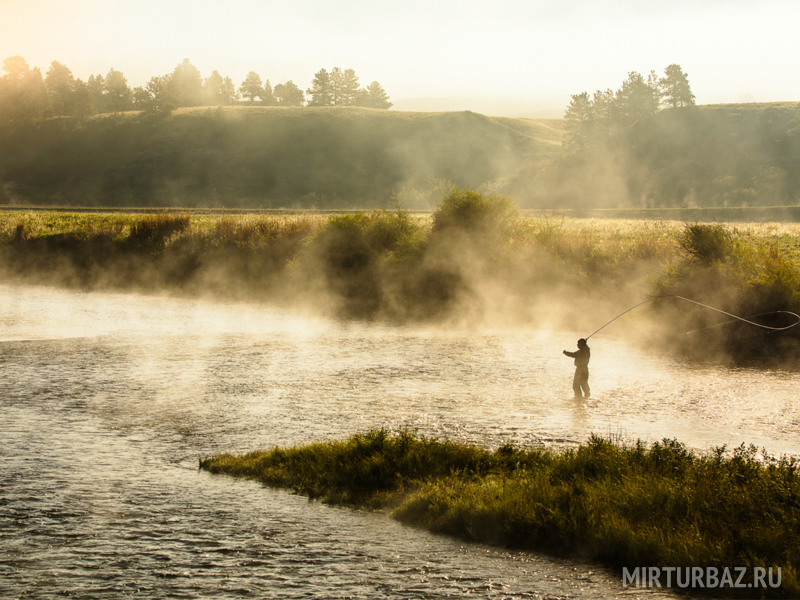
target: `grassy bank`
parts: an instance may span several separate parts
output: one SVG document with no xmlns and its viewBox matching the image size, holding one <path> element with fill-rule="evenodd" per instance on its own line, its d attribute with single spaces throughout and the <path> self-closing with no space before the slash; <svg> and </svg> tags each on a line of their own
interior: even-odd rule
<svg viewBox="0 0 800 600">
<path fill-rule="evenodd" d="M 211 472 L 255 479 L 268 485 L 286 487 L 327 502 L 389 510 L 401 521 L 470 540 L 523 549 L 543 550 L 557 555 L 589 557 L 615 567 L 746 567 L 751 579 L 754 567 L 782 567 L 782 585 L 779 589 L 717 590 L 724 596 L 756 597 L 765 596 L 792 598 L 800 596 L 800 481 L 797 460 L 758 456 L 755 448 L 739 447 L 731 453 L 720 448 L 706 456 L 697 455 L 675 440 L 624 447 L 594 436 L 579 448 L 560 451 L 503 446 L 494 452 L 454 442 L 429 439 L 405 432 L 395 435 L 380 429 L 346 439 L 235 456 L 227 454 L 201 460 L 200 467 Z"/>
<path fill-rule="evenodd" d="M 508 199 L 450 187 L 431 215 L 415 215 L 401 210 L 345 214 L 217 214 L 209 212 L 161 213 L 59 213 L 50 211 L 0 212 L 0 277 L 6 280 L 99 289 L 120 289 L 280 302 L 302 309 L 349 317 L 439 323 L 462 326 L 540 326 L 590 332 L 649 295 L 681 295 L 743 317 L 779 311 L 800 312 L 800 249 L 796 242 L 800 227 L 790 224 L 709 225 L 662 221 L 573 219 L 549 216 L 523 217 Z M 663 348 L 673 345 L 690 354 L 699 348 L 704 357 L 723 355 L 739 360 L 762 358 L 790 364 L 797 359 L 800 328 L 773 334 L 748 326 L 730 324 L 708 331 L 701 346 L 686 332 L 720 324 L 720 314 L 673 300 L 662 300 L 615 323 L 616 333 L 642 334 Z M 766 325 L 783 326 L 786 315 L 757 317 Z"/>
</svg>

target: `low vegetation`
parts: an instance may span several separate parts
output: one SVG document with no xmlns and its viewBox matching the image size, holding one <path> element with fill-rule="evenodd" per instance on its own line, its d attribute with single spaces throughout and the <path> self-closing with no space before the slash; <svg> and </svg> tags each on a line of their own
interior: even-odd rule
<svg viewBox="0 0 800 600">
<path fill-rule="evenodd" d="M 800 561 L 800 481 L 797 460 L 759 455 L 756 448 L 742 446 L 729 452 L 723 447 L 699 456 L 674 439 L 625 447 L 595 436 L 579 447 L 560 451 L 503 446 L 493 452 L 475 446 L 418 436 L 407 431 L 392 435 L 382 429 L 340 440 L 255 452 L 239 456 L 227 454 L 201 460 L 200 467 L 211 472 L 255 479 L 268 485 L 286 487 L 326 502 L 389 510 L 401 521 L 470 540 L 523 549 L 544 550 L 553 554 L 589 557 L 616 567 L 662 566 L 679 567 L 747 567 L 751 578 L 754 567 L 781 567 L 782 587 L 757 590 L 761 594 L 790 598 L 800 595 L 798 568 Z M 722 589 L 717 591 L 728 597 L 740 590 Z"/>
<path fill-rule="evenodd" d="M 729 225 L 657 221 L 589 220 L 550 216 L 523 216 L 508 199 L 450 187 L 433 213 L 419 216 L 400 210 L 350 214 L 272 213 L 245 214 L 190 212 L 137 214 L 107 213 L 8 212 L 0 214 L 0 274 L 6 280 L 73 286 L 94 289 L 110 288 L 230 297 L 281 302 L 300 308 L 358 318 L 437 322 L 453 325 L 538 325 L 590 332 L 649 295 L 663 297 L 654 304 L 656 311 L 640 310 L 617 323 L 618 331 L 639 332 L 652 337 L 661 348 L 673 345 L 688 353 L 702 346 L 703 357 L 791 362 L 797 358 L 800 327 L 772 334 L 751 325 L 719 324 L 730 320 L 713 311 L 673 299 L 682 296 L 778 328 L 794 322 L 787 312 L 800 313 L 800 253 L 796 241 L 799 226 L 768 224 Z M 700 345 L 686 332 L 710 327 Z"/>
</svg>

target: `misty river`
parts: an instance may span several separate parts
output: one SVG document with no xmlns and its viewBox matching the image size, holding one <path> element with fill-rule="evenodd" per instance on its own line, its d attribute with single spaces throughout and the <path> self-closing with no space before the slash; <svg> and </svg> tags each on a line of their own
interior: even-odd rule
<svg viewBox="0 0 800 600">
<path fill-rule="evenodd" d="M 623 441 L 676 438 L 699 450 L 752 443 L 773 453 L 800 453 L 800 373 L 691 364 L 619 339 L 612 326 L 590 340 L 592 399 L 572 399 L 572 361 L 561 354 L 586 333 L 527 329 L 456 331 L 308 316 L 265 305 L 115 293 L 88 293 L 41 287 L 0 286 L 0 597 L 50 598 L 62 595 L 85 597 L 419 598 L 468 595 L 495 598 L 675 597 L 664 590 L 623 590 L 619 573 L 588 563 L 477 545 L 404 526 L 383 515 L 322 505 L 286 491 L 198 471 L 198 457 L 343 437 L 376 427 L 405 428 L 495 448 L 503 443 L 565 445 L 581 443 L 593 432 Z"/>
</svg>

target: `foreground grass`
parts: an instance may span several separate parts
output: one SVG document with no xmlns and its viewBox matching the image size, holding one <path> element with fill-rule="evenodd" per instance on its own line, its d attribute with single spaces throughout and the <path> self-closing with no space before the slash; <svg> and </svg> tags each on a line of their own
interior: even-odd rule
<svg viewBox="0 0 800 600">
<path fill-rule="evenodd" d="M 542 550 L 559 555 L 588 557 L 616 567 L 745 567 L 751 579 L 754 567 L 781 567 L 782 587 L 753 590 L 716 590 L 726 596 L 741 591 L 748 596 L 800 597 L 800 482 L 797 459 L 760 457 L 754 447 L 735 449 L 731 454 L 720 447 L 707 456 L 700 456 L 674 440 L 624 447 L 594 436 L 579 448 L 560 451 L 503 446 L 494 452 L 455 442 L 430 439 L 405 432 L 394 435 L 380 429 L 346 439 L 235 456 L 227 454 L 201 460 L 200 467 L 211 472 L 255 479 L 268 485 L 288 488 L 323 501 L 377 509 L 392 509 L 394 518 L 432 530 L 479 542 L 524 549 Z"/>
</svg>

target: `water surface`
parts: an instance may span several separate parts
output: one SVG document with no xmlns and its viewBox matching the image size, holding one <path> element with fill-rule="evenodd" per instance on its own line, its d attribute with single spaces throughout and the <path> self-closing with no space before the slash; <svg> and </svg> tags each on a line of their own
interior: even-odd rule
<svg viewBox="0 0 800 600">
<path fill-rule="evenodd" d="M 621 590 L 619 574 L 588 564 L 473 545 L 400 525 L 383 515 L 329 507 L 283 491 L 197 471 L 197 458 L 225 451 L 238 452 L 344 436 L 375 427 L 402 428 L 497 447 L 500 443 L 574 445 L 593 432 L 625 440 L 675 437 L 701 450 L 724 444 L 754 443 L 776 453 L 800 450 L 796 373 L 693 366 L 608 336 L 592 338 L 591 400 L 574 400 L 571 389 L 572 366 L 561 350 L 572 349 L 580 333 L 527 330 L 455 332 L 309 317 L 264 305 L 0 286 L 0 404 L 3 416 L 0 437 L 0 596 L 50 598 L 66 594 L 89 598 L 142 597 L 413 598 L 470 595 L 501 598 L 554 597 L 590 598 L 641 595 L 643 590 Z"/>
</svg>

